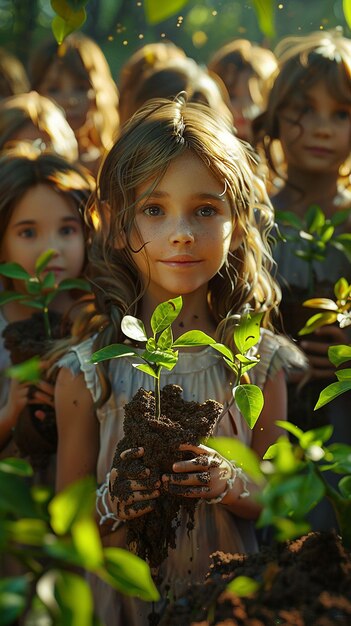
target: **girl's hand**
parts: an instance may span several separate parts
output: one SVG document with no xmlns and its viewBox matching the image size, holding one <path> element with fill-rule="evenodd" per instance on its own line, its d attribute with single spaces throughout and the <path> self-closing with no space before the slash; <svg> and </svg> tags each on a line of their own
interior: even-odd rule
<svg viewBox="0 0 351 626">
<path fill-rule="evenodd" d="M 28 403 L 28 400 L 30 385 L 29 383 L 21 383 L 15 379 L 11 379 L 7 403 L 5 408 L 4 406 L 4 412 L 9 418 L 12 423 L 13 421 L 13 426 L 16 424 L 18 416 Z"/>
<path fill-rule="evenodd" d="M 202 444 L 199 445 L 181 444 L 178 450 L 187 451 L 194 453 L 194 458 L 174 463 L 172 468 L 174 473 L 163 475 L 162 479 L 164 486 L 170 493 L 190 498 L 198 498 L 211 499 L 216 498 L 225 492 L 228 486 L 227 482 L 232 476 L 233 472 L 231 463 L 214 450 Z"/>
<path fill-rule="evenodd" d="M 349 343 L 346 333 L 341 329 L 339 327 L 330 325 L 331 326 L 324 326 L 316 330 L 314 334 L 318 339 L 318 340 L 309 341 L 308 339 L 304 339 L 301 343 L 301 347 L 305 352 L 309 360 L 310 368 L 309 373 L 309 380 L 326 379 L 335 378 L 335 368 L 330 361 L 328 357 L 328 350 L 330 346 Z"/>
<path fill-rule="evenodd" d="M 34 385 L 29 386 L 28 399 L 28 404 L 43 404 L 54 408 L 54 393 L 55 391 L 54 386 L 46 381 L 40 381 Z M 46 416 L 45 411 L 39 409 L 35 411 L 35 417 L 42 421 L 44 420 Z"/>
<path fill-rule="evenodd" d="M 109 491 L 109 504 L 110 508 L 116 515 L 118 519 L 125 520 L 131 520 L 151 512 L 154 508 L 154 500 L 160 496 L 160 481 L 156 481 L 150 488 L 150 470 L 140 462 L 135 471 L 135 464 L 133 464 L 133 470 L 129 469 L 127 465 L 125 471 L 120 471 L 115 468 L 111 469 Z M 140 447 L 133 449 L 129 449 L 122 452 L 120 456 L 122 460 L 141 459 L 144 454 L 144 449 Z M 118 484 L 118 492 L 127 494 L 123 498 L 115 496 L 115 487 L 116 481 Z"/>
</svg>

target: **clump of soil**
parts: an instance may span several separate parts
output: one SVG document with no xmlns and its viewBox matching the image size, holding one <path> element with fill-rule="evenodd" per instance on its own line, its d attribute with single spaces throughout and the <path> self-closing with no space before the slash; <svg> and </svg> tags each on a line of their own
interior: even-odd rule
<svg viewBox="0 0 351 626">
<path fill-rule="evenodd" d="M 191 585 L 187 593 L 169 606 L 159 622 L 159 626 L 210 626 L 218 624 L 229 626 L 334 626 L 348 626 L 351 622 L 351 553 L 344 548 L 340 538 L 334 533 L 312 532 L 296 540 L 264 547 L 257 554 L 226 554 L 218 551 L 211 556 L 213 562 L 204 584 Z M 238 576 L 245 576 L 255 579 L 260 585 L 259 590 L 249 597 L 239 597 L 226 589 L 227 584 Z"/>
<path fill-rule="evenodd" d="M 30 404 L 21 412 L 14 430 L 14 440 L 22 456 L 29 457 L 34 469 L 42 469 L 47 466 L 50 457 L 57 449 L 57 433 L 55 413 L 54 409 L 48 405 Z M 9 352 L 12 365 L 17 365 L 35 356 L 42 356 L 50 348 L 51 342 L 69 335 L 71 325 L 68 321 L 63 322 L 63 316 L 55 312 L 49 312 L 49 319 L 52 337 L 49 341 L 45 334 L 44 318 L 42 312 L 37 312 L 27 319 L 9 323 L 3 331 L 4 346 Z M 35 412 L 39 409 L 45 413 L 45 417 L 42 421 L 36 417 Z M 32 394 L 36 388 L 33 386 Z"/>
<path fill-rule="evenodd" d="M 155 417 L 155 401 L 154 394 L 141 388 L 125 407 L 124 438 L 118 443 L 112 465 L 118 470 L 118 478 L 112 486 L 112 493 L 120 498 L 129 497 L 128 482 L 121 482 L 122 477 L 140 473 L 140 460 L 131 459 L 121 461 L 120 456 L 121 452 L 130 448 L 143 447 L 145 452 L 141 463 L 150 469 L 148 481 L 151 489 L 156 480 L 161 480 L 162 474 L 171 472 L 173 463 L 184 458 L 193 458 L 193 454 L 185 453 L 178 450 L 180 443 L 198 444 L 209 436 L 223 409 L 222 405 L 211 399 L 202 404 L 193 401 L 189 402 L 182 399 L 182 388 L 176 385 L 166 385 L 161 392 L 161 415 L 159 421 Z M 188 530 L 192 530 L 195 508 L 198 500 L 174 495 L 163 490 L 161 485 L 161 496 L 155 500 L 155 508 L 152 512 L 127 522 L 127 542 L 131 550 L 147 561 L 152 568 L 157 568 L 167 556 L 168 548 L 176 548 L 176 535 L 181 505 L 188 515 Z"/>
</svg>

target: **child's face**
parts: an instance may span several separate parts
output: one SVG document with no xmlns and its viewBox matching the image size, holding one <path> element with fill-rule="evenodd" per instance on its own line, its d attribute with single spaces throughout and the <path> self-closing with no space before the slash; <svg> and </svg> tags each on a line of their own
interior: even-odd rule
<svg viewBox="0 0 351 626">
<path fill-rule="evenodd" d="M 341 164 L 349 157 L 351 145 L 351 105 L 343 104 L 334 99 L 324 82 L 320 81 L 311 87 L 305 94 L 297 95 L 281 112 L 279 116 L 279 136 L 287 164 L 301 170 L 313 172 L 337 172 Z"/>
<path fill-rule="evenodd" d="M 49 68 L 38 89 L 41 94 L 49 98 L 64 109 L 68 122 L 75 132 L 85 124 L 89 109 L 94 105 L 94 94 L 88 78 L 78 78 L 57 60 Z"/>
<path fill-rule="evenodd" d="M 53 271 L 57 282 L 60 283 L 63 279 L 80 277 L 83 268 L 85 256 L 85 245 L 82 225 L 76 209 L 70 203 L 67 199 L 47 185 L 39 184 L 29 189 L 15 206 L 9 223 L 2 240 L 0 254 L 1 262 L 16 262 L 23 266 L 30 274 L 34 274 L 35 263 L 40 254 L 49 249 L 54 249 L 56 253 L 51 260 L 48 267 L 45 271 Z M 20 292 L 23 288 L 20 281 L 14 281 L 14 288 Z"/>
<path fill-rule="evenodd" d="M 135 223 L 140 235 L 134 229 L 131 242 L 134 250 L 139 249 L 142 244 L 146 244 L 143 251 L 133 254 L 134 260 L 150 294 L 160 300 L 173 296 L 189 294 L 202 289 L 206 294 L 208 282 L 222 267 L 233 244 L 233 218 L 229 201 L 224 192 L 224 184 L 220 183 L 200 159 L 190 151 L 171 162 L 164 176 L 149 198 L 140 202 L 136 210 Z M 149 188 L 151 181 L 137 188 L 137 198 Z"/>
</svg>

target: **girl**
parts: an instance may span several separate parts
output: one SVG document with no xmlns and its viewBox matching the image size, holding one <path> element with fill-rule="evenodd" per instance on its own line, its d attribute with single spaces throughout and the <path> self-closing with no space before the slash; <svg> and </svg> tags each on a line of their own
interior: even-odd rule
<svg viewBox="0 0 351 626">
<path fill-rule="evenodd" d="M 92 351 L 111 342 L 124 340 L 120 325 L 122 316 L 127 313 L 139 316 L 148 327 L 151 313 L 157 304 L 177 295 L 183 295 L 183 308 L 174 332 L 175 336 L 190 329 L 199 329 L 230 345 L 236 318 L 247 306 L 264 313 L 265 325 L 259 347 L 261 362 L 254 370 L 253 380 L 264 389 L 265 407 L 252 433 L 236 409 L 231 408 L 217 425 L 216 434 L 240 438 L 261 456 L 279 434 L 275 419 L 284 419 L 286 400 L 283 364 L 289 361 L 286 344 L 269 330 L 271 312 L 279 301 L 279 291 L 270 275 L 272 263 L 267 237 L 273 218 L 270 204 L 258 204 L 261 189 L 253 173 L 250 153 L 235 137 L 233 127 L 204 104 L 159 99 L 150 101 L 124 126 L 119 138 L 105 160 L 99 176 L 98 190 L 87 212 L 92 229 L 90 264 L 97 305 L 95 324 L 98 335 L 74 347 L 61 363 L 55 394 L 59 436 L 57 490 L 87 474 L 95 474 L 99 485 L 97 507 L 106 545 L 125 546 L 124 520 L 152 511 L 154 500 L 160 493 L 158 481 L 151 492 L 144 489 L 142 476 L 130 482 L 131 497 L 125 501 L 107 501 L 108 479 L 116 444 L 123 436 L 123 408 L 140 386 L 150 390 L 152 383 L 148 376 L 118 360 L 110 361 L 107 370 L 99 371 L 88 361 Z M 210 553 L 218 549 L 232 552 L 256 550 L 253 522 L 260 510 L 253 496 L 241 498 L 246 484 L 239 478 L 232 482 L 233 466 L 203 445 L 189 448 L 197 461 L 173 464 L 173 474 L 163 477 L 170 491 L 181 484 L 188 496 L 203 499 L 197 510 L 194 530 L 189 535 L 183 518 L 178 531 L 176 550 L 171 550 L 160 570 L 163 592 L 168 586 L 173 594 L 181 593 L 188 580 L 202 580 L 208 568 Z M 164 374 L 163 383 L 177 383 L 184 389 L 184 399 L 202 401 L 210 397 L 227 405 L 231 402 L 230 375 L 220 358 L 209 349 L 181 352 L 176 368 Z M 104 624 L 145 624 L 150 607 L 123 597 L 95 582 L 96 603 Z M 199 474 L 205 469 L 210 471 L 206 488 L 200 489 Z M 214 456 L 221 467 L 208 469 Z M 135 456 L 142 458 L 143 450 L 139 448 Z"/>
<path fill-rule="evenodd" d="M 0 158 L 1 177 L 0 184 L 0 209 L 2 224 L 0 243 L 0 262 L 18 262 L 29 273 L 34 275 L 35 261 L 45 250 L 54 249 L 55 253 L 46 270 L 54 272 L 58 284 L 64 279 L 81 277 L 84 270 L 86 246 L 84 225 L 80 211 L 93 188 L 91 177 L 80 169 L 52 153 L 44 153 L 32 144 L 22 142 L 15 149 L 2 151 Z M 10 323 L 18 323 L 32 317 L 34 310 L 19 300 L 14 300 L 3 305 L 0 314 L 0 359 L 2 372 L 0 391 L 0 446 L 2 457 L 19 454 L 12 439 L 13 431 L 24 408 L 29 404 L 42 404 L 53 406 L 53 387 L 44 379 L 33 389 L 30 385 L 7 379 L 3 372 L 10 364 L 10 356 L 4 345 L 3 333 Z M 50 310 L 64 315 L 78 296 L 70 291 L 62 291 L 53 299 Z M 23 281 L 2 278 L 3 287 L 23 294 Z M 42 420 L 45 416 L 40 412 L 37 417 Z"/>
<path fill-rule="evenodd" d="M 49 148 L 68 161 L 74 162 L 78 160 L 78 144 L 73 131 L 68 122 L 62 109 L 50 100 L 34 91 L 16 95 L 0 100 L 0 150 L 12 146 L 14 142 L 24 140 L 40 140 Z"/>
<path fill-rule="evenodd" d="M 106 59 L 100 47 L 91 39 L 79 31 L 70 34 L 60 46 L 52 40 L 43 43 L 36 51 L 31 58 L 29 72 L 32 89 L 52 99 L 64 109 L 68 121 L 75 133 L 79 145 L 80 161 L 95 174 L 98 168 L 103 152 L 111 147 L 119 127 L 118 106 L 118 91 Z"/>
<path fill-rule="evenodd" d="M 349 181 L 346 174 L 351 145 L 351 41 L 337 31 L 319 31 L 300 37 L 287 37 L 280 42 L 275 51 L 279 64 L 279 70 L 270 94 L 266 111 L 258 121 L 258 144 L 264 148 L 268 163 L 278 177 L 278 190 L 272 198 L 275 209 L 292 211 L 302 219 L 310 205 L 318 205 L 327 217 L 337 216 L 342 210 L 351 208 L 351 194 L 343 180 Z M 308 385 L 305 375 L 295 375 L 289 387 L 289 419 L 304 429 L 312 428 L 324 423 L 332 423 L 334 427 L 334 440 L 351 444 L 351 432 L 349 416 L 349 403 L 345 395 L 315 413 L 314 408 L 321 390 L 335 380 L 334 371 L 328 358 L 329 345 L 349 343 L 346 333 L 338 327 L 329 325 L 304 338 L 301 344 L 309 360 Z M 343 276 L 350 278 L 349 261 L 341 251 L 332 247 L 324 261 L 313 260 L 311 269 L 315 278 L 313 292 L 308 293 L 308 264 L 294 254 L 295 243 L 279 242 L 275 251 L 279 279 L 283 287 L 282 318 L 285 330 L 295 338 L 305 322 L 303 321 L 295 328 L 296 310 L 302 311 L 302 301 L 315 296 L 333 298 L 335 282 Z M 331 514 L 316 520 L 316 528 L 327 529 L 336 525 Z M 350 232 L 350 219 L 336 230 Z M 282 226 L 282 234 L 290 235 L 289 228 Z M 277 155 L 283 152 L 283 162 Z M 312 314 L 310 309 L 306 314 L 309 318 Z"/>
<path fill-rule="evenodd" d="M 277 68 L 277 59 L 272 51 L 255 44 L 245 39 L 236 39 L 220 48 L 211 58 L 208 63 L 208 69 L 218 75 L 223 82 L 229 94 L 230 102 L 238 137 L 249 142 L 253 140 L 252 121 L 265 107 L 273 76 Z"/>
</svg>

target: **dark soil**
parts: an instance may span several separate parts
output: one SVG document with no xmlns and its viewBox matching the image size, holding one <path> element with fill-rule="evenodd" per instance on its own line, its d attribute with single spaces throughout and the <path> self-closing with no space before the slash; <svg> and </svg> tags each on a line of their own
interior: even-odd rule
<svg viewBox="0 0 351 626">
<path fill-rule="evenodd" d="M 297 540 L 262 548 L 257 554 L 225 554 L 219 551 L 212 555 L 212 564 L 205 583 L 191 586 L 185 595 L 169 606 L 159 622 L 159 626 L 210 626 L 214 625 L 229 626 L 332 626 L 349 626 L 351 622 L 351 553 L 344 548 L 339 537 L 333 533 L 313 533 L 304 536 Z M 226 590 L 227 584 L 238 576 L 246 576 L 255 579 L 260 585 L 259 590 L 249 597 L 240 597 Z"/>
<path fill-rule="evenodd" d="M 112 493 L 122 499 L 130 494 L 127 481 L 123 481 L 124 475 L 129 477 L 140 472 L 141 460 L 134 459 L 121 461 L 120 456 L 122 451 L 142 446 L 145 450 L 142 464 L 150 469 L 149 485 L 151 489 L 156 480 L 161 480 L 162 474 L 171 472 L 173 463 L 184 458 L 193 458 L 193 454 L 187 457 L 177 449 L 181 443 L 197 444 L 210 435 L 217 420 L 223 409 L 222 405 L 212 400 L 208 400 L 202 404 L 183 400 L 181 387 L 167 384 L 161 392 L 161 416 L 159 420 L 155 420 L 155 402 L 154 393 L 139 389 L 132 400 L 125 407 L 124 431 L 125 435 L 116 448 L 113 465 L 118 471 L 118 478 L 112 487 Z M 188 515 L 188 530 L 192 530 L 195 508 L 198 500 L 173 495 L 163 491 L 161 486 L 161 496 L 155 500 L 155 508 L 152 512 L 127 522 L 127 543 L 132 551 L 148 562 L 152 568 L 157 568 L 166 557 L 169 548 L 175 548 L 176 533 L 181 505 Z"/>
<path fill-rule="evenodd" d="M 57 450 L 57 434 L 56 421 L 54 409 L 47 405 L 27 405 L 20 415 L 14 431 L 14 439 L 22 456 L 29 457 L 34 469 L 44 469 L 48 464 L 50 456 Z M 4 347 L 9 351 L 12 364 L 17 365 L 35 356 L 42 356 L 50 347 L 52 340 L 56 340 L 69 335 L 71 325 L 67 322 L 63 323 L 63 315 L 53 312 L 49 312 L 49 317 L 52 336 L 51 341 L 46 338 L 43 316 L 41 312 L 37 312 L 28 319 L 16 322 L 9 323 L 3 331 Z M 45 419 L 39 420 L 34 414 L 39 409 L 45 412 Z"/>
</svg>

